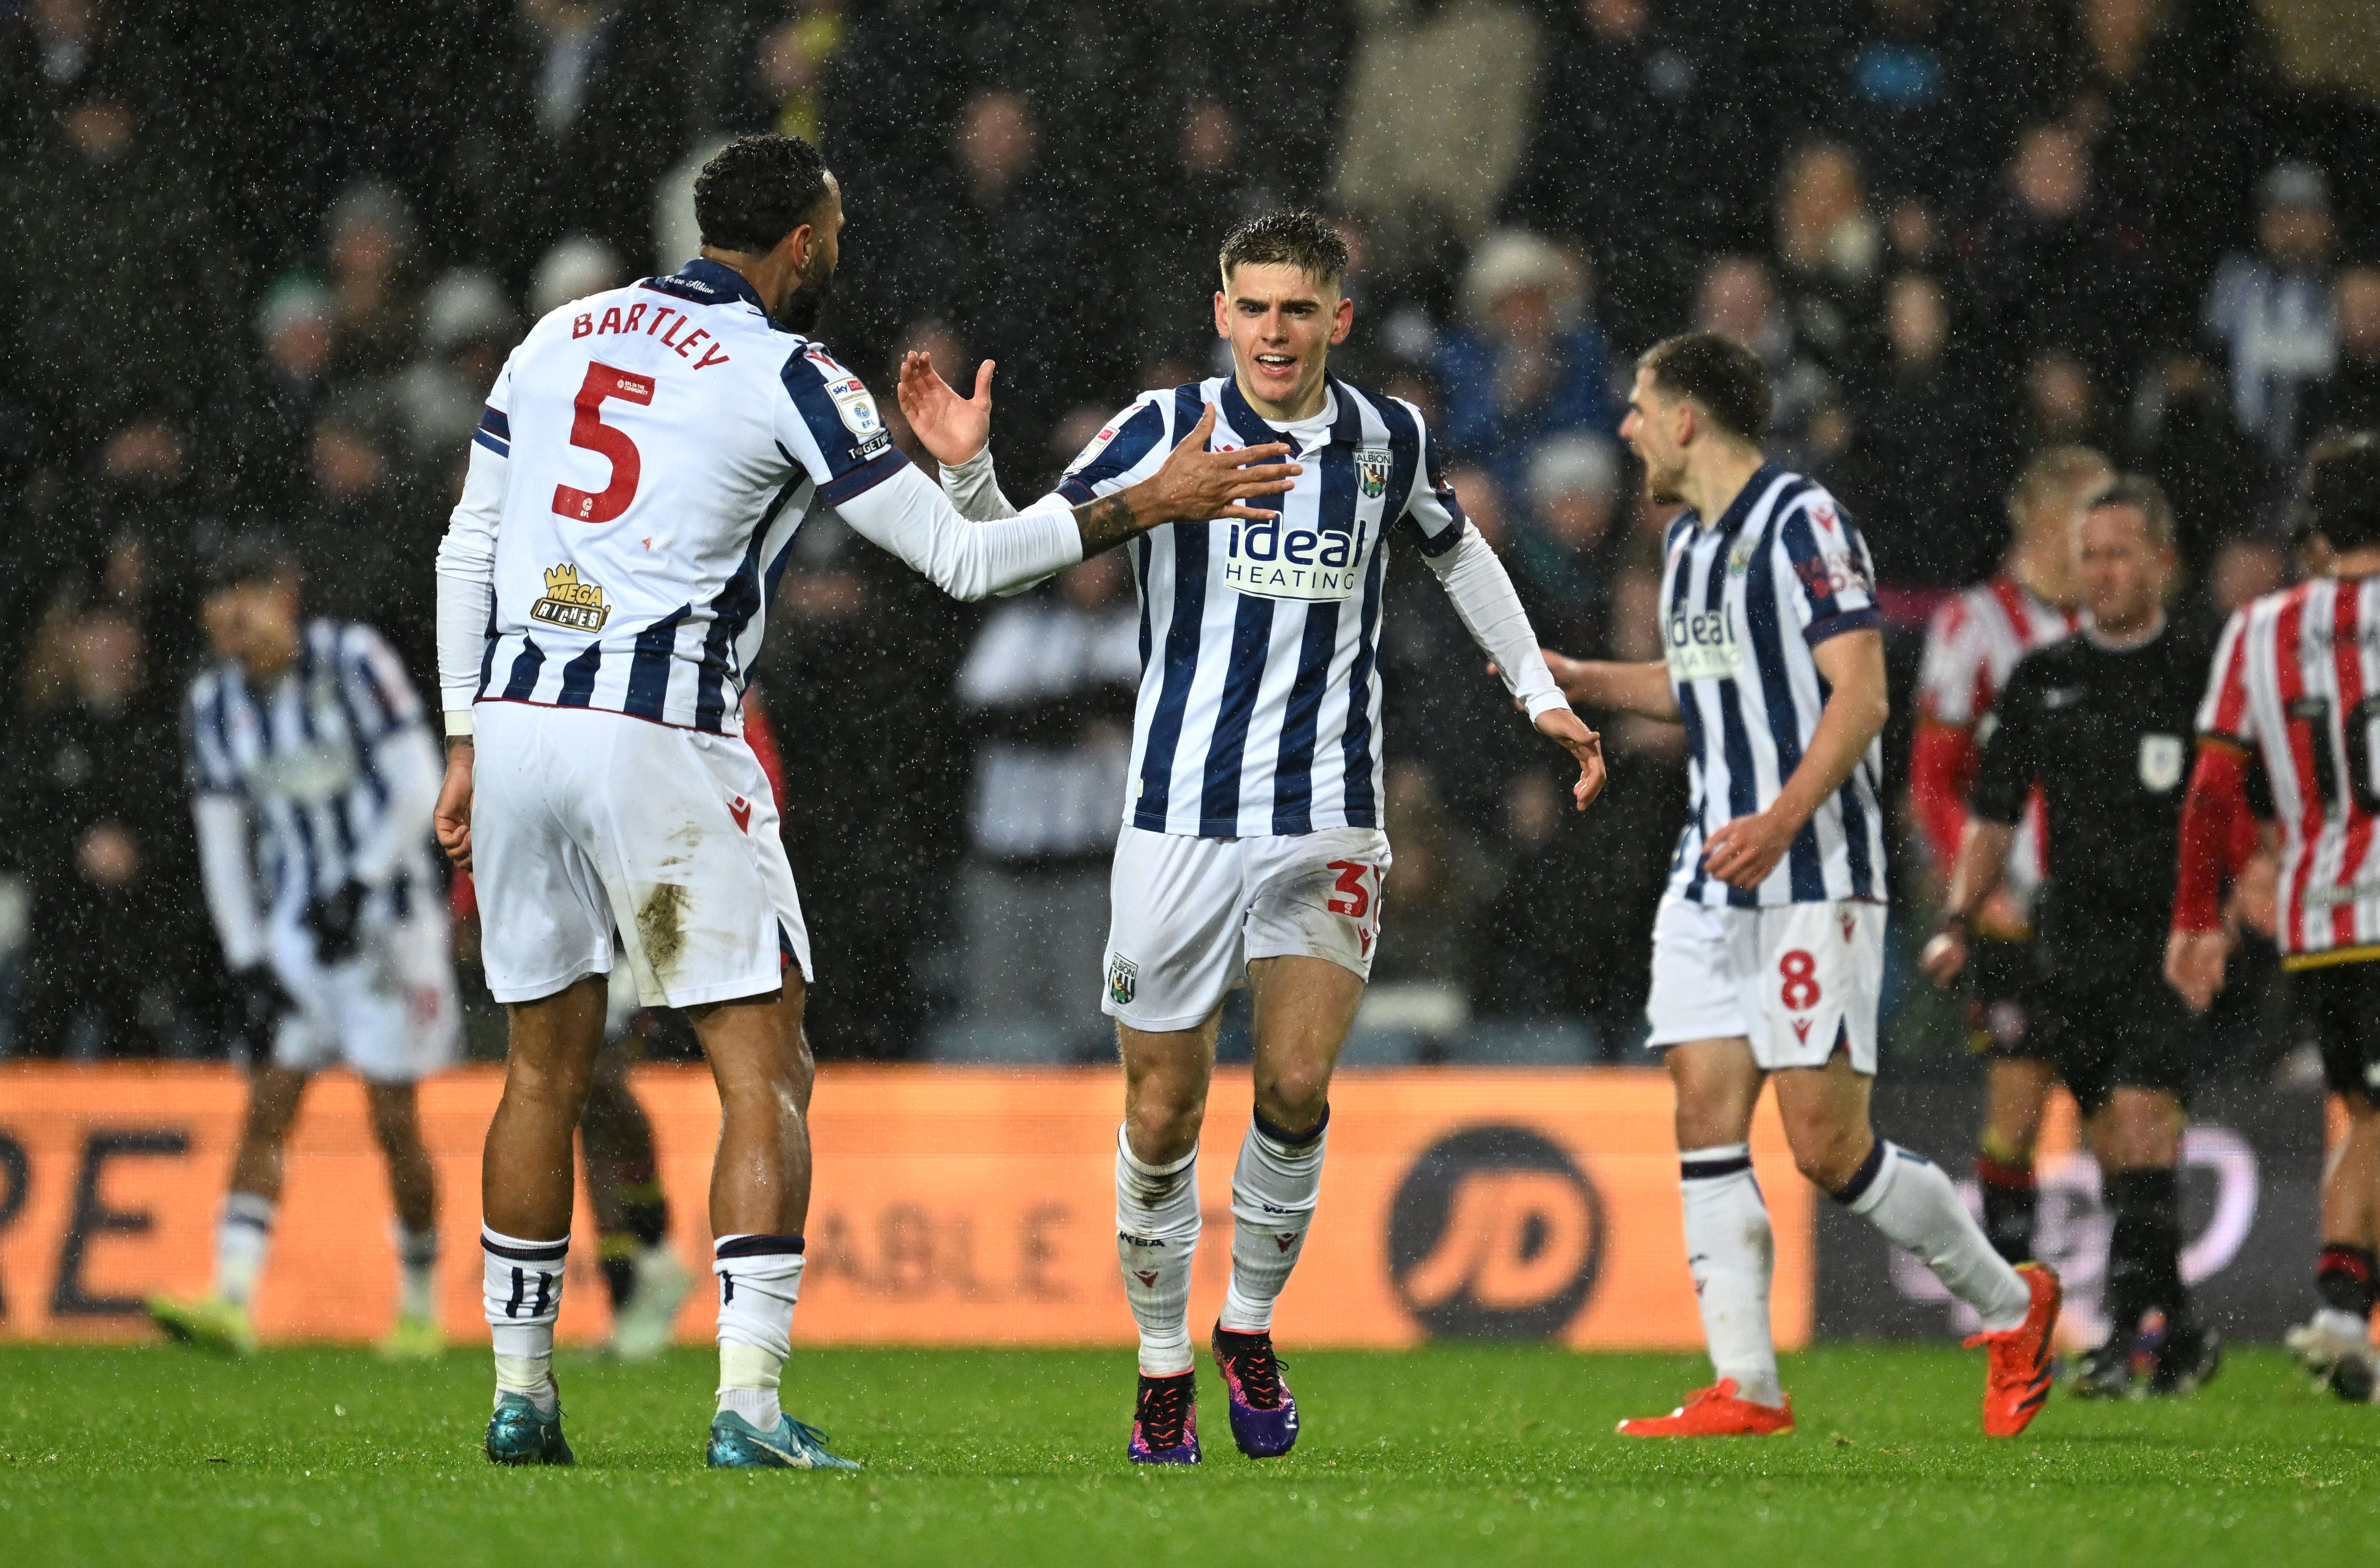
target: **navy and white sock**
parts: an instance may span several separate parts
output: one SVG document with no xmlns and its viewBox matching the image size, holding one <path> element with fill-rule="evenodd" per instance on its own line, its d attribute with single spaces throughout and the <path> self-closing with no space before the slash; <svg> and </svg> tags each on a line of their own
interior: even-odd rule
<svg viewBox="0 0 2380 1568">
<path fill-rule="evenodd" d="M 514 1392 L 528 1397 L 542 1414 L 552 1416 L 559 1404 L 552 1370 L 554 1324 L 559 1314 L 569 1237 L 543 1240 L 510 1237 L 482 1225 L 483 1308 L 492 1331 L 498 1397 Z"/>
<path fill-rule="evenodd" d="M 720 1355 L 719 1411 L 736 1414 L 761 1432 L 774 1430 L 779 1421 L 782 1369 L 790 1353 L 790 1334 L 804 1264 L 804 1236 L 735 1233 L 715 1239 L 713 1270 L 721 1286 L 717 1334 Z"/>
<path fill-rule="evenodd" d="M 1752 1169 L 1747 1143 L 1681 1150 L 1681 1185 L 1685 1242 L 1707 1346 L 1717 1377 L 1735 1380 L 1740 1399 L 1774 1408 L 1783 1402 L 1771 1328 L 1769 1302 L 1775 1250 L 1770 1219 Z"/>
<path fill-rule="evenodd" d="M 215 1294 L 242 1310 L 249 1309 L 267 1257 L 276 1205 L 273 1200 L 255 1194 L 234 1191 L 226 1196 L 216 1231 Z"/>
<path fill-rule="evenodd" d="M 1322 1120 L 1307 1131 L 1293 1135 L 1270 1124 L 1258 1112 L 1244 1139 L 1231 1189 L 1233 1222 L 1231 1276 L 1219 1322 L 1226 1331 L 1253 1333 L 1270 1331 L 1274 1306 L 1298 1259 L 1318 1203 L 1329 1118 L 1327 1106 Z"/>
<path fill-rule="evenodd" d="M 1119 1128 L 1116 1171 L 1118 1248 L 1127 1298 L 1140 1331 L 1139 1370 L 1150 1376 L 1172 1376 L 1190 1370 L 1194 1364 L 1187 1319 L 1191 1268 L 1202 1226 L 1196 1174 L 1196 1148 L 1170 1164 L 1151 1165 L 1132 1154 L 1124 1129 Z"/>
<path fill-rule="evenodd" d="M 1857 1172 L 1833 1197 L 1925 1264 L 1953 1295 L 1976 1311 L 1985 1331 L 2000 1331 L 2022 1326 L 2030 1311 L 2030 1292 L 2022 1277 L 1994 1248 L 1945 1173 L 1925 1158 L 1879 1138 Z"/>
</svg>

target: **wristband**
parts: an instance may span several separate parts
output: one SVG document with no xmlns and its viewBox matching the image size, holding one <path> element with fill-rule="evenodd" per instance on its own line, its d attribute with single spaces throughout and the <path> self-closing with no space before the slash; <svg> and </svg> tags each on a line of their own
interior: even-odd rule
<svg viewBox="0 0 2380 1568">
<path fill-rule="evenodd" d="M 1968 916 L 1954 911 L 1946 913 L 1937 924 L 1937 935 L 1955 935 L 1963 942 L 1970 937 L 1970 921 Z"/>
<path fill-rule="evenodd" d="M 470 709 L 455 711 L 445 711 L 444 715 L 444 735 L 449 738 L 471 739 L 474 735 L 474 715 Z"/>
</svg>

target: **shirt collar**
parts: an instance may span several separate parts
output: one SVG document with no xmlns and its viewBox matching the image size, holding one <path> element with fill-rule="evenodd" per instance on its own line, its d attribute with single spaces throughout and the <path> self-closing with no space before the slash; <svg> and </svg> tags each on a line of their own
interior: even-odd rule
<svg viewBox="0 0 2380 1568">
<path fill-rule="evenodd" d="M 1310 419 L 1287 425 L 1276 425 L 1257 415 L 1240 390 L 1235 375 L 1225 375 L 1219 402 L 1221 420 L 1242 438 L 1244 444 L 1261 444 L 1276 437 L 1286 438 L 1294 450 L 1303 444 L 1289 434 L 1319 429 L 1325 442 L 1335 432 L 1337 414 L 1342 405 L 1334 379 L 1326 378 L 1326 399 L 1322 409 Z"/>
<path fill-rule="evenodd" d="M 759 309 L 765 317 L 768 313 L 758 292 L 741 273 L 721 262 L 703 258 L 697 258 L 686 262 L 674 276 L 681 285 L 718 297 L 714 302 L 723 303 L 730 298 L 740 298 Z"/>
<path fill-rule="evenodd" d="M 1764 460 L 1745 482 L 1711 530 L 1714 536 L 1730 536 L 1742 526 L 1751 510 L 1783 471 L 1775 460 Z"/>
</svg>

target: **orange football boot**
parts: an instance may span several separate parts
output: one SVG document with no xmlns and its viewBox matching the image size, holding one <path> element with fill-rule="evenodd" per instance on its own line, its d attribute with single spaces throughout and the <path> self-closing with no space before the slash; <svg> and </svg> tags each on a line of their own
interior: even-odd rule
<svg viewBox="0 0 2380 1568">
<path fill-rule="evenodd" d="M 1784 1435 L 1791 1433 L 1794 1424 L 1789 1395 L 1781 1407 L 1766 1406 L 1736 1397 L 1738 1385 L 1733 1379 L 1721 1379 L 1715 1386 L 1689 1393 L 1684 1404 L 1666 1416 L 1625 1419 L 1616 1424 L 1619 1434 L 1638 1437 L 1706 1437 Z"/>
<path fill-rule="evenodd" d="M 2045 1405 L 2052 1385 L 2051 1343 L 2060 1307 L 2061 1288 L 2057 1273 L 2040 1263 L 2029 1262 L 2016 1266 L 2030 1290 L 2031 1303 L 2025 1321 L 2015 1329 L 1974 1334 L 1963 1342 L 1965 1348 L 1985 1347 L 1989 1355 L 1982 1423 L 1987 1437 L 2013 1437 L 2022 1432 Z"/>
</svg>

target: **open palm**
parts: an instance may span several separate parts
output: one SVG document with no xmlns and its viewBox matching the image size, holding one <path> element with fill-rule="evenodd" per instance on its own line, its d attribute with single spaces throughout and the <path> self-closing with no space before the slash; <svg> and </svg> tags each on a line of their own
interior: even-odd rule
<svg viewBox="0 0 2380 1568">
<path fill-rule="evenodd" d="M 985 360 L 978 369 L 974 396 L 962 399 L 935 369 L 929 352 L 912 350 L 904 355 L 896 388 L 900 407 L 922 444 L 937 461 L 947 466 L 965 461 L 979 454 L 988 444 L 991 407 L 990 390 L 995 362 Z"/>
</svg>

